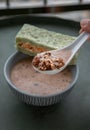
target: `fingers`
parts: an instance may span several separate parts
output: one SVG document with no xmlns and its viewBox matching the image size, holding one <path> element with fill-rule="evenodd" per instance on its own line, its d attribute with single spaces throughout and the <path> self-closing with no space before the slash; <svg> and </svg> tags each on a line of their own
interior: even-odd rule
<svg viewBox="0 0 90 130">
<path fill-rule="evenodd" d="M 81 28 L 81 30 L 85 31 L 90 33 L 90 19 L 85 19 L 81 20 L 80 24 Z"/>
<path fill-rule="evenodd" d="M 83 33 L 81 32 L 85 31 L 89 33 L 90 33 L 90 19 L 85 19 L 81 20 L 80 24 L 81 28 L 79 32 L 79 33 Z M 90 37 L 88 39 L 90 42 Z"/>
<path fill-rule="evenodd" d="M 81 28 L 79 32 L 80 33 L 82 33 L 84 30 Z"/>
<path fill-rule="evenodd" d="M 88 24 L 89 19 L 82 19 L 80 23 L 81 27 L 83 27 Z"/>
</svg>

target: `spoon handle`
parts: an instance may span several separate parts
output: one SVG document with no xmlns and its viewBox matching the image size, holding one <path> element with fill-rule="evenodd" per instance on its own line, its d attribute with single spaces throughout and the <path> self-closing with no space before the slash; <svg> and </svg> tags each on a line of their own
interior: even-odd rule
<svg viewBox="0 0 90 130">
<path fill-rule="evenodd" d="M 88 38 L 90 34 L 86 32 L 82 32 L 84 33 L 81 33 L 78 37 L 72 44 L 70 47 L 75 54 L 85 42 Z"/>
</svg>

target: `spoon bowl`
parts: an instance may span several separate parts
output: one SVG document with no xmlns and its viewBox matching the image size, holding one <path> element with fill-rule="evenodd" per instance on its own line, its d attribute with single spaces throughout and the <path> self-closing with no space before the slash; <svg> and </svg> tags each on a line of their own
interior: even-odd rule
<svg viewBox="0 0 90 130">
<path fill-rule="evenodd" d="M 51 59 L 48 60 L 52 60 L 53 58 L 57 58 L 57 57 L 62 59 L 64 62 L 63 66 L 62 66 L 58 68 L 53 67 L 55 68 L 53 69 L 48 69 L 44 70 L 40 69 L 37 65 L 36 67 L 33 63 L 33 68 L 37 71 L 44 74 L 55 74 L 60 72 L 66 68 L 76 53 L 85 42 L 88 38 L 90 34 L 86 32 L 82 32 L 84 33 L 81 33 L 73 43 L 66 47 L 62 49 L 60 49 L 48 51 L 49 54 L 50 52 L 51 57 L 52 55 Z M 45 55 L 43 55 L 47 53 L 48 52 L 45 52 L 37 54 L 37 56 L 34 56 L 38 58 L 38 54 L 39 56 L 40 57 L 42 62 L 44 62 L 45 59 L 44 58 Z M 59 61 L 58 64 L 60 64 Z M 33 62 L 35 59 L 34 57 L 34 59 Z M 42 64 L 41 62 L 40 65 Z"/>
</svg>

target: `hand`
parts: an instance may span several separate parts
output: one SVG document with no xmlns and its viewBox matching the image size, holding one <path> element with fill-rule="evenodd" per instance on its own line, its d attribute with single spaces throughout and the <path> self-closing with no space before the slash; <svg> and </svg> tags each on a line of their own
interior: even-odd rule
<svg viewBox="0 0 90 130">
<path fill-rule="evenodd" d="M 90 32 L 90 19 L 82 19 L 80 22 L 81 30 L 80 28 L 80 33 L 84 31 L 88 32 L 89 34 Z M 90 42 L 90 35 L 88 39 Z"/>
</svg>

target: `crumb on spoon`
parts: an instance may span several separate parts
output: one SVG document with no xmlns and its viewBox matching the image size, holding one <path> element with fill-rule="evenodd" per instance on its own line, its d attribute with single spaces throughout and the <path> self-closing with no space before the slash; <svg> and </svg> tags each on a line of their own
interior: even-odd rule
<svg viewBox="0 0 90 130">
<path fill-rule="evenodd" d="M 45 71 L 46 70 L 50 70 L 59 69 L 65 65 L 63 64 L 65 64 L 63 59 L 59 57 L 59 58 L 54 56 L 54 55 L 49 52 L 44 53 L 43 55 L 37 54 L 39 55 L 35 56 L 32 63 L 33 65 L 34 66 L 40 70 Z"/>
</svg>

